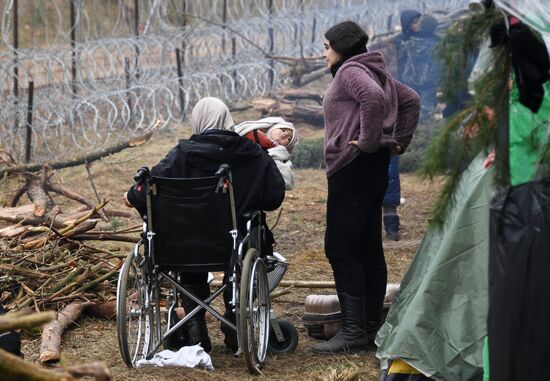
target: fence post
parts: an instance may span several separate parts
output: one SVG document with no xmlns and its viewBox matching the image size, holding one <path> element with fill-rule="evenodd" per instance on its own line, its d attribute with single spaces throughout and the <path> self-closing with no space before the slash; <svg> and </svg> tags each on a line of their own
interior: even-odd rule
<svg viewBox="0 0 550 381">
<path fill-rule="evenodd" d="M 305 18 L 304 9 L 304 0 L 300 0 L 300 15 L 301 13 L 300 22 L 300 28 L 299 32 L 300 36 L 299 35 L 300 40 L 299 44 L 300 48 L 300 56 L 304 58 L 304 16 Z"/>
<path fill-rule="evenodd" d="M 28 93 L 27 114 L 26 133 L 25 156 L 25 163 L 30 163 L 32 144 L 32 131 L 33 109 L 33 103 L 34 81 L 29 81 Z"/>
<path fill-rule="evenodd" d="M 222 19 L 222 25 L 223 23 L 222 31 L 223 35 L 222 36 L 222 51 L 225 56 L 226 53 L 226 36 L 225 34 L 226 30 L 225 26 L 227 22 L 227 0 L 223 0 Z"/>
<path fill-rule="evenodd" d="M 269 22 L 268 33 L 269 43 L 268 52 L 272 57 L 274 50 L 274 33 L 272 21 L 273 9 L 273 0 L 268 0 L 268 6 Z M 269 61 L 270 70 L 269 73 L 269 78 L 270 88 L 274 87 L 273 86 L 274 80 L 274 61 L 270 56 Z"/>
<path fill-rule="evenodd" d="M 130 73 L 130 67 L 129 58 L 125 56 L 124 61 L 125 81 L 127 97 L 127 102 L 129 110 L 129 123 L 131 123 L 133 119 L 133 109 L 131 99 L 130 85 L 131 86 L 130 80 L 131 82 Z"/>
<path fill-rule="evenodd" d="M 19 123 L 19 114 L 18 110 L 19 98 L 19 86 L 18 82 L 19 78 L 18 61 L 18 0 L 14 0 L 13 5 L 13 38 L 14 54 L 13 61 L 14 65 L 13 72 L 14 77 L 13 78 L 14 107 L 14 134 L 17 134 Z"/>
<path fill-rule="evenodd" d="M 233 35 L 231 39 L 232 45 L 232 64 L 235 65 L 236 63 L 236 39 Z M 237 79 L 236 81 L 237 75 L 237 71 L 235 70 L 233 70 L 232 75 L 234 85 L 235 93 L 237 90 Z"/>
<path fill-rule="evenodd" d="M 182 33 L 183 31 L 187 25 L 187 11 L 188 9 L 187 4 L 187 0 L 183 0 L 183 7 L 182 28 Z M 181 56 L 182 64 L 182 68 L 185 64 L 185 55 L 187 47 L 187 43 L 183 38 L 182 41 Z M 184 37 L 183 33 L 182 34 Z"/>
<path fill-rule="evenodd" d="M 184 118 L 185 114 L 185 102 L 183 90 L 183 72 L 181 54 L 179 47 L 178 49 L 177 47 L 175 52 L 176 54 L 177 71 L 178 81 L 178 93 L 180 101 L 180 106 L 182 119 Z"/>
<path fill-rule="evenodd" d="M 317 19 L 315 15 L 313 18 L 312 27 L 312 31 L 311 44 L 314 45 L 316 38 L 316 29 Z"/>
<path fill-rule="evenodd" d="M 71 56 L 71 61 L 72 83 L 72 89 L 73 95 L 77 95 L 76 80 L 76 25 L 75 8 L 74 4 L 75 0 L 70 0 L 70 14 L 71 30 L 70 34 Z"/>
<path fill-rule="evenodd" d="M 135 29 L 134 31 L 136 40 L 139 40 L 140 33 L 139 26 L 140 28 L 139 22 L 140 18 L 139 7 L 139 0 L 134 0 L 134 24 Z M 134 45 L 136 53 L 135 59 L 136 73 L 136 78 L 139 79 L 139 70 L 140 50 L 137 41 Z"/>
</svg>

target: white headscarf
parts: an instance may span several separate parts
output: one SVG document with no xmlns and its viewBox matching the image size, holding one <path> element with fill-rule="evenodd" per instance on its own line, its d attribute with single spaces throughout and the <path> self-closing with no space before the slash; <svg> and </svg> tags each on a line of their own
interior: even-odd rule
<svg viewBox="0 0 550 381">
<path fill-rule="evenodd" d="M 239 124 L 235 127 L 235 132 L 242 136 L 247 134 L 252 131 L 259 129 L 263 129 L 267 130 L 267 135 L 269 136 L 272 130 L 277 128 L 281 128 L 290 129 L 292 132 L 292 138 L 286 148 L 290 153 L 298 141 L 296 130 L 293 124 L 284 120 L 283 118 L 277 117 L 268 117 L 255 121 L 246 121 Z"/>
<path fill-rule="evenodd" d="M 234 131 L 234 123 L 229 111 L 224 102 L 217 98 L 213 97 L 205 97 L 198 101 L 192 111 L 190 121 L 193 133 L 198 134 L 210 129 L 214 129 Z"/>
</svg>

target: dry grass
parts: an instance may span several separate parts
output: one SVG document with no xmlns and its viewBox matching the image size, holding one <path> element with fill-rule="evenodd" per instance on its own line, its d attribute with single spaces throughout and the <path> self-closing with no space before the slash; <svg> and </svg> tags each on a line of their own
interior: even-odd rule
<svg viewBox="0 0 550 381">
<path fill-rule="evenodd" d="M 334 290 L 292 289 L 291 293 L 278 298 L 273 307 L 277 315 L 292 322 L 300 332 L 300 342 L 295 353 L 269 359 L 264 370 L 264 377 L 252 377 L 246 372 L 243 359 L 235 359 L 225 351 L 223 340 L 217 324 L 211 323 L 209 327 L 214 347 L 212 357 L 215 371 L 211 372 L 192 369 L 159 369 L 155 368 L 129 369 L 123 364 L 119 354 L 114 322 L 91 319 L 84 319 L 64 335 L 62 350 L 63 361 L 68 364 L 102 361 L 109 362 L 116 380 L 172 380 L 176 379 L 197 380 L 253 380 L 257 379 L 280 380 L 378 380 L 379 364 L 373 352 L 363 356 L 320 356 L 308 351 L 314 340 L 308 337 L 300 319 L 303 313 L 303 302 L 306 296 L 313 293 L 333 293 Z M 326 179 L 323 170 L 298 170 L 296 174 L 296 189 L 287 193 L 280 220 L 275 230 L 275 235 L 278 242 L 277 250 L 288 258 L 290 266 L 285 280 L 331 280 L 332 276 L 328 262 L 324 256 L 323 241 L 326 200 Z M 402 240 L 398 242 L 384 242 L 390 282 L 400 282 L 425 232 L 430 208 L 439 186 L 417 180 L 413 175 L 402 175 L 402 195 L 408 200 L 399 210 L 402 222 Z M 93 164 L 92 171 L 96 185 L 101 196 L 112 200 L 114 208 L 123 208 L 121 196 L 131 184 L 131 178 L 135 170 L 143 165 L 155 165 L 179 138 L 188 136 L 189 130 L 184 126 L 176 126 L 169 131 L 163 131 L 144 146 L 125 151 Z M 95 199 L 85 169 L 80 167 L 60 171 L 56 174 L 63 182 L 91 199 Z M 27 337 L 23 349 L 26 358 L 36 361 L 38 356 L 39 338 Z M 103 243 L 107 249 L 125 251 L 130 249 L 129 244 Z M 234 114 L 235 122 L 257 117 L 253 112 Z M 117 220 L 113 222 L 124 226 L 137 223 L 138 217 L 131 220 Z M 8 200 L 13 187 L 7 187 L 3 197 Z M 270 223 L 275 222 L 276 214 L 272 212 L 269 217 Z M 314 135 L 319 132 L 309 131 Z"/>
</svg>

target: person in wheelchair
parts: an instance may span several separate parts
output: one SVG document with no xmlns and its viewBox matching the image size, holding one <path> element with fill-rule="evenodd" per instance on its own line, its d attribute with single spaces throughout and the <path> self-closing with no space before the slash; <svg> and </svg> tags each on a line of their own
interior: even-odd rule
<svg viewBox="0 0 550 381">
<path fill-rule="evenodd" d="M 275 163 L 261 147 L 233 132 L 234 124 L 227 106 L 218 98 L 207 97 L 200 100 L 193 109 L 190 121 L 193 134 L 189 139 L 183 139 L 156 165 L 150 171 L 150 175 L 171 178 L 192 178 L 212 176 L 222 164 L 228 164 L 231 169 L 234 192 L 237 221 L 240 229 L 245 223 L 243 216 L 247 211 L 258 210 L 271 211 L 277 209 L 282 203 L 285 193 L 285 183 Z M 201 343 L 206 353 L 211 351 L 211 342 L 209 338 L 203 309 L 186 324 L 188 341 L 164 345 L 172 348 Z M 181 286 L 204 300 L 211 294 L 207 279 L 208 273 L 180 273 L 180 282 Z M 145 191 L 141 188 L 131 187 L 125 195 L 126 205 L 135 207 L 142 216 L 146 215 Z M 221 328 L 225 336 L 224 342 L 234 353 L 238 348 L 236 332 L 222 323 Z M 229 304 L 230 295 L 224 292 L 225 316 L 230 321 L 235 322 L 235 316 Z M 265 249 L 267 254 L 271 254 L 274 241 L 271 233 L 266 225 Z M 184 297 L 182 303 L 187 314 L 198 305 L 188 297 Z M 185 335 L 173 335 L 176 339 Z"/>
</svg>

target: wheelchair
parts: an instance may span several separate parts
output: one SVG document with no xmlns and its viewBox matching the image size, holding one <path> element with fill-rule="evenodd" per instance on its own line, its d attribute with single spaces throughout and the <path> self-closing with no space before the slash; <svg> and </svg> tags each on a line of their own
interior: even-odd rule
<svg viewBox="0 0 550 381">
<path fill-rule="evenodd" d="M 117 334 L 120 351 L 126 366 L 135 367 L 139 359 L 151 359 L 163 343 L 203 308 L 236 333 L 239 347 L 235 355 L 244 357 L 247 368 L 253 374 L 260 374 L 268 352 L 275 354 L 291 351 L 297 347 L 298 331 L 288 321 L 278 321 L 271 310 L 269 293 L 279 284 L 287 268 L 286 260 L 276 253 L 272 255 L 263 254 L 264 215 L 260 210 L 245 214 L 246 228 L 239 231 L 236 214 L 231 171 L 228 165 L 222 164 L 213 176 L 200 178 L 166 178 L 151 176 L 147 168 L 140 169 L 134 178 L 136 187 L 143 187 L 146 197 L 146 211 L 141 238 L 125 261 L 120 271 L 117 287 Z M 178 273 L 222 272 L 226 273 L 222 285 L 203 301 L 178 283 Z M 222 293 L 230 294 L 228 304 L 236 316 L 235 324 L 209 304 Z M 178 321 L 177 310 L 184 295 L 198 305 L 191 311 L 185 311 L 185 316 Z"/>
</svg>

